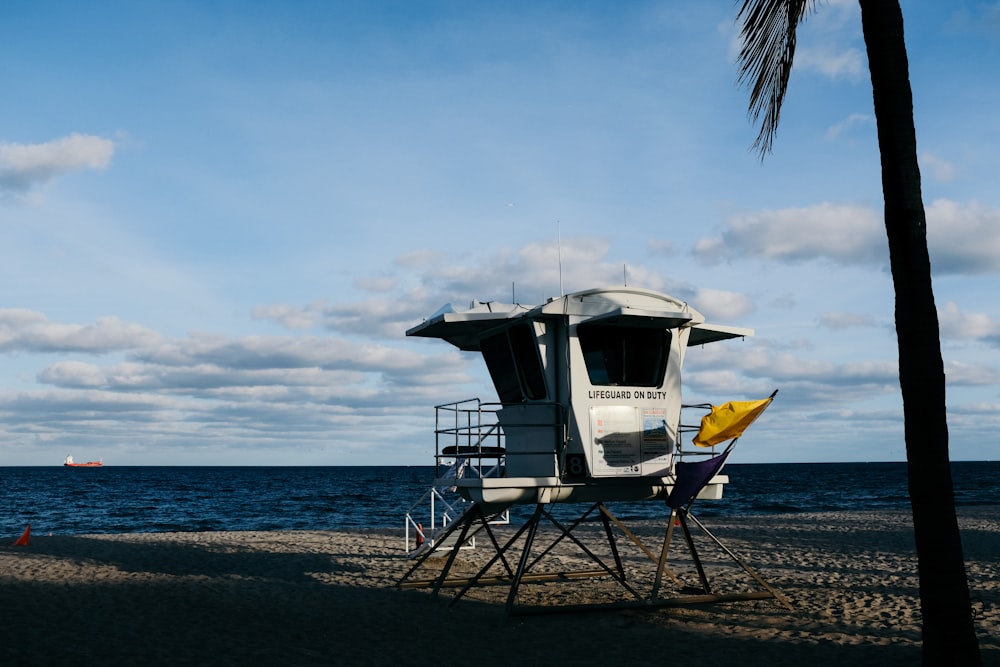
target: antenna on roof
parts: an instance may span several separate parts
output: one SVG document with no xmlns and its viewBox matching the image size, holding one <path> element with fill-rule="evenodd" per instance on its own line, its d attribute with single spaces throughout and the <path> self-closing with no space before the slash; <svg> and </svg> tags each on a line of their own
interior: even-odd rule
<svg viewBox="0 0 1000 667">
<path fill-rule="evenodd" d="M 516 282 L 512 281 L 512 299 L 511 304 L 516 304 L 517 303 L 515 293 L 515 283 Z"/>
<path fill-rule="evenodd" d="M 557 219 L 557 253 L 558 259 L 559 281 L 559 291 L 560 297 L 564 296 L 562 280 L 561 248 L 561 236 L 560 223 Z"/>
<path fill-rule="evenodd" d="M 625 287 L 627 287 L 627 274 L 626 265 L 627 264 L 623 263 L 623 282 Z"/>
</svg>

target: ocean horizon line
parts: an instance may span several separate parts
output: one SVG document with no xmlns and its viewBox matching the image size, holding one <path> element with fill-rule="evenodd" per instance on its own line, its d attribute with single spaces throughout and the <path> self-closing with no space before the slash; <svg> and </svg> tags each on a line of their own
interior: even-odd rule
<svg viewBox="0 0 1000 667">
<path fill-rule="evenodd" d="M 341 464 L 204 464 L 198 463 L 176 464 L 125 464 L 101 463 L 103 465 L 88 469 L 111 468 L 233 468 L 399 468 L 434 468 L 434 463 L 418 464 L 380 464 L 376 463 L 366 464 L 361 463 Z M 725 467 L 768 465 L 873 465 L 906 464 L 907 460 L 839 461 L 784 461 L 728 462 Z M 50 464 L 0 464 L 0 468 L 38 468 L 65 467 L 61 462 Z M 999 461 L 992 459 L 950 459 L 949 463 L 993 463 Z"/>
</svg>

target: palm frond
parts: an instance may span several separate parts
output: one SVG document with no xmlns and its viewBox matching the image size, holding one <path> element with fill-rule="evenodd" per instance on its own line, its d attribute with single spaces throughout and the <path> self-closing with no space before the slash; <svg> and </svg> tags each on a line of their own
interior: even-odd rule
<svg viewBox="0 0 1000 667">
<path fill-rule="evenodd" d="M 780 117 L 780 111 L 787 88 L 795 51 L 797 27 L 817 0 L 744 0 L 736 19 L 743 22 L 740 32 L 742 45 L 739 57 L 740 73 L 739 82 L 752 89 L 748 112 L 754 124 L 760 121 L 761 127 L 753 146 L 762 157 L 771 150 Z"/>
</svg>

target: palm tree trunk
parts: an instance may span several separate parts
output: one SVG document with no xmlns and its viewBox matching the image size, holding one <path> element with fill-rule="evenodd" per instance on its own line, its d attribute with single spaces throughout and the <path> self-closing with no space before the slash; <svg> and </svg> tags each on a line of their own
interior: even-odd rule
<svg viewBox="0 0 1000 667">
<path fill-rule="evenodd" d="M 924 665 L 982 665 L 972 617 L 969 591 L 955 509 L 949 457 L 944 372 L 926 236 L 926 222 L 921 190 L 902 15 L 898 0 L 859 0 L 872 82 L 882 168 L 886 226 L 895 294 L 895 312 L 909 482 L 920 584 Z"/>
</svg>

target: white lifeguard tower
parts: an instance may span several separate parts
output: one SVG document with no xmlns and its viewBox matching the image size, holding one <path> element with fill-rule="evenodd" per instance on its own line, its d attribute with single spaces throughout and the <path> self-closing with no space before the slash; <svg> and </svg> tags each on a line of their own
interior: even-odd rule
<svg viewBox="0 0 1000 667">
<path fill-rule="evenodd" d="M 433 586 L 435 594 L 446 585 L 457 548 L 481 530 L 487 531 L 499 555 L 455 597 L 485 578 L 490 565 L 502 562 L 511 585 L 506 612 L 513 612 L 518 589 L 531 567 L 528 557 L 539 522 L 551 517 L 546 508 L 554 503 L 590 503 L 580 522 L 596 509 L 607 527 L 613 523 L 637 540 L 606 508 L 606 501 L 667 500 L 677 483 L 678 465 L 685 453 L 682 441 L 681 369 L 688 347 L 752 335 L 752 330 L 706 324 L 701 314 L 684 302 L 656 291 L 631 287 L 612 287 L 583 291 L 552 299 L 537 307 L 476 301 L 464 312 L 445 306 L 406 335 L 442 339 L 462 350 L 481 353 L 500 401 L 489 404 L 474 398 L 437 407 L 434 489 L 453 488 L 469 506 L 449 524 L 419 536 L 422 547 L 411 555 L 420 558 L 400 584 Z M 518 504 L 536 504 L 534 516 L 516 535 L 524 538 L 521 562 L 515 572 L 506 561 L 517 540 L 501 546 L 492 533 L 490 522 Z M 451 554 L 442 572 L 432 580 L 412 581 L 410 577 L 434 550 L 447 548 Z M 691 498 L 720 499 L 727 477 L 718 474 L 725 456 L 698 486 Z M 658 564 L 653 599 L 657 599 L 662 573 L 672 576 L 665 563 L 676 508 L 670 507 L 670 527 L 659 557 L 639 544 Z M 616 567 L 602 565 L 599 574 L 615 577 L 645 604 L 653 600 L 630 589 L 613 543 Z M 703 595 L 709 587 L 699 562 Z M 558 523 L 562 539 L 572 532 Z M 684 523 L 693 558 L 698 559 Z M 764 597 L 776 597 L 769 587 Z"/>
</svg>

